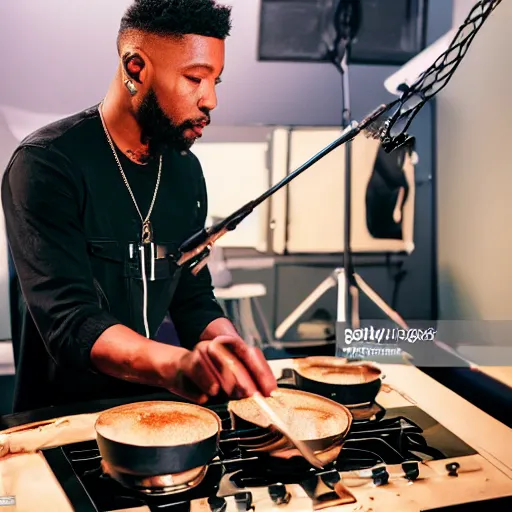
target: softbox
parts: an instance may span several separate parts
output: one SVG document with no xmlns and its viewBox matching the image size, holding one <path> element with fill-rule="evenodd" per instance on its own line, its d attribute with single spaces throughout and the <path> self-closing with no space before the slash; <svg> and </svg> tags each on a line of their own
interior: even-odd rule
<svg viewBox="0 0 512 512">
<path fill-rule="evenodd" d="M 332 62 L 328 49 L 334 31 L 336 33 L 335 21 L 337 9 L 348 0 L 261 0 L 258 48 L 258 60 L 263 61 L 323 62 Z M 349 52 L 347 56 L 350 63 L 359 64 L 403 65 L 424 49 L 426 45 L 426 33 L 428 0 L 358 0 L 360 16 L 356 38 L 351 43 Z"/>
</svg>

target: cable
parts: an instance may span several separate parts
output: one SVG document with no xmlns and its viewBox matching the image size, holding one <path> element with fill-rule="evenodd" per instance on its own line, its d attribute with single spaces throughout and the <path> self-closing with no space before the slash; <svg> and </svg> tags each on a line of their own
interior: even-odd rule
<svg viewBox="0 0 512 512">
<path fill-rule="evenodd" d="M 147 308 L 148 310 L 147 301 L 147 281 L 145 263 L 145 252 L 144 247 L 142 244 L 139 249 L 141 253 L 141 267 L 142 271 L 143 291 L 143 316 L 146 336 L 149 340 L 149 329 L 147 315 Z"/>
<path fill-rule="evenodd" d="M 151 243 L 151 275 L 150 279 L 151 281 L 155 281 L 155 254 L 154 243 Z"/>
</svg>

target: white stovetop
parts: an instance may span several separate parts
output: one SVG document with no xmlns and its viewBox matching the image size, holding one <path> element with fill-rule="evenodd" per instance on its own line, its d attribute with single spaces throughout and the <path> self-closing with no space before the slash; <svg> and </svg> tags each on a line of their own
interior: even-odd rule
<svg viewBox="0 0 512 512">
<path fill-rule="evenodd" d="M 379 393 L 378 401 L 386 408 L 415 404 L 478 451 L 478 455 L 456 458 L 461 466 L 458 477 L 447 477 L 445 466 L 448 460 L 431 462 L 421 465 L 421 479 L 411 483 L 400 475 L 401 467 L 388 467 L 391 476 L 389 485 L 374 487 L 372 480 L 355 480 L 342 474 L 344 482 L 357 501 L 353 503 L 324 509 L 330 512 L 418 512 L 431 508 L 501 496 L 512 495 L 512 431 L 415 368 L 407 365 L 381 365 L 386 377 L 385 381 L 394 390 Z M 0 458 L 0 496 L 16 496 L 17 506 L 2 508 L 2 512 L 71 512 L 72 508 L 54 476 L 39 452 L 17 454 Z M 42 445 L 51 446 L 95 438 L 94 423 L 96 415 L 79 415 L 56 429 L 48 429 L 30 437 L 33 450 Z M 269 498 L 267 489 L 251 489 L 256 512 L 313 511 L 312 501 L 299 486 L 286 486 L 293 497 L 287 505 L 275 506 Z M 279 378 L 282 369 L 291 365 L 292 361 L 271 361 L 271 366 Z M 208 503 L 198 501 L 191 504 L 191 511 L 210 511 Z M 233 498 L 227 500 L 227 512 L 236 512 L 237 508 Z M 142 507 L 129 512 L 148 512 L 148 508 Z M 22 446 L 19 437 L 16 446 Z"/>
</svg>

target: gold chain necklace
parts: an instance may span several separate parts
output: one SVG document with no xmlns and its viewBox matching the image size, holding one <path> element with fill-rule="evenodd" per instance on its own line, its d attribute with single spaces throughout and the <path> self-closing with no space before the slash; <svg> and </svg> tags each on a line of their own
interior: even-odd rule
<svg viewBox="0 0 512 512">
<path fill-rule="evenodd" d="M 153 240 L 153 228 L 151 222 L 149 220 L 154 206 L 160 182 L 162 167 L 162 155 L 160 156 L 158 176 L 150 207 L 146 217 L 143 218 L 123 169 L 114 146 L 112 139 L 106 126 L 102 111 L 102 103 L 99 109 L 100 116 L 105 133 L 110 146 L 120 171 L 125 184 L 129 192 L 133 202 L 142 222 L 142 232 L 141 239 L 143 244 L 150 244 Z"/>
</svg>

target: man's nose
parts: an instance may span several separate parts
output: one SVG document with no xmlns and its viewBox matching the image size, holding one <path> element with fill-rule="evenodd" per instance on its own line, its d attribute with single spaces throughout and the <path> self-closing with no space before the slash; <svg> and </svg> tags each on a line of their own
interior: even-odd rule
<svg viewBox="0 0 512 512">
<path fill-rule="evenodd" d="M 198 105 L 201 110 L 205 109 L 210 111 L 216 108 L 217 104 L 217 97 L 216 93 L 215 88 L 208 88 L 202 96 Z"/>
</svg>

